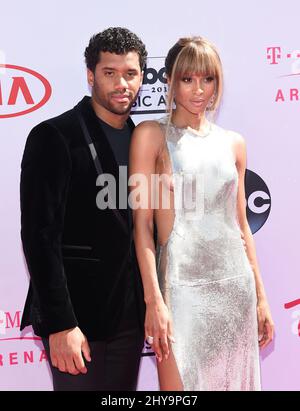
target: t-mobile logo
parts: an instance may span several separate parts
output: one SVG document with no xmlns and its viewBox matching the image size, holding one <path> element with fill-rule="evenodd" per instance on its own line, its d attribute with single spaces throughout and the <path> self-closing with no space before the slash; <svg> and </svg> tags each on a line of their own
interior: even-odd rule
<svg viewBox="0 0 300 411">
<path fill-rule="evenodd" d="M 2 333 L 2 335 L 6 333 L 6 323 L 5 318 L 6 320 L 5 312 L 1 310 L 0 311 L 0 336 Z"/>
</svg>

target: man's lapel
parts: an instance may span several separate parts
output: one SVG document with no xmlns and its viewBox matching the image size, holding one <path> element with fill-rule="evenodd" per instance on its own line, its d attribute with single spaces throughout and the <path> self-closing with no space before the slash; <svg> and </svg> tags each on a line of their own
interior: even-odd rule
<svg viewBox="0 0 300 411">
<path fill-rule="evenodd" d="M 95 153 L 91 152 L 91 160 L 95 161 L 95 155 L 97 155 L 99 163 L 103 173 L 110 174 L 114 176 L 116 183 L 116 192 L 117 208 L 111 210 L 119 222 L 122 227 L 127 233 L 131 231 L 132 223 L 131 210 L 118 210 L 119 177 L 119 166 L 109 142 L 93 109 L 90 103 L 90 97 L 84 97 L 78 105 L 79 112 L 81 113 L 88 133 L 94 145 Z M 128 124 L 131 130 L 133 131 L 134 125 L 131 119 L 129 119 Z M 97 176 L 98 173 L 95 166 L 95 173 Z"/>
</svg>

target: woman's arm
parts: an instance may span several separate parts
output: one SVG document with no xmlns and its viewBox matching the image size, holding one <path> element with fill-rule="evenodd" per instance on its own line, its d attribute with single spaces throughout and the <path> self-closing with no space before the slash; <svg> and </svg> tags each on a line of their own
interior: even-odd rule
<svg viewBox="0 0 300 411">
<path fill-rule="evenodd" d="M 246 147 L 244 139 L 240 135 L 236 134 L 234 135 L 235 141 L 236 165 L 239 177 L 238 187 L 237 208 L 237 212 L 240 228 L 244 235 L 244 239 L 246 244 L 246 252 L 252 269 L 254 274 L 256 287 L 257 299 L 258 330 L 260 347 L 263 348 L 267 346 L 273 338 L 274 330 L 274 325 L 263 284 L 258 265 L 254 241 L 247 219 L 246 213 L 245 194 L 244 180 L 246 167 Z"/>
<path fill-rule="evenodd" d="M 153 336 L 154 339 L 153 348 L 157 356 L 158 361 L 162 361 L 162 354 L 166 359 L 169 354 L 169 343 L 168 338 L 172 341 L 172 335 L 171 324 L 168 309 L 164 302 L 159 287 L 156 269 L 155 248 L 153 233 L 153 211 L 151 197 L 151 175 L 155 175 L 156 162 L 163 143 L 163 136 L 159 126 L 156 122 L 147 121 L 137 126 L 134 131 L 131 142 L 130 151 L 129 170 L 131 190 L 130 197 L 133 210 L 134 234 L 135 246 L 142 279 L 144 291 L 144 297 L 146 305 L 145 332 L 145 336 Z M 138 207 L 139 204 L 143 206 Z"/>
</svg>

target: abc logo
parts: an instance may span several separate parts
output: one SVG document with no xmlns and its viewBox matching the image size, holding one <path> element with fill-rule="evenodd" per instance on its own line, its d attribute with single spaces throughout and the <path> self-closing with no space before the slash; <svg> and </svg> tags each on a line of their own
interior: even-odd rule
<svg viewBox="0 0 300 411">
<path fill-rule="evenodd" d="M 269 190 L 266 184 L 261 177 L 252 171 L 247 169 L 245 179 L 245 190 L 247 202 L 247 210 L 246 208 L 248 222 L 250 226 L 252 233 L 256 232 L 264 225 L 268 218 L 270 212 L 271 206 L 271 198 Z"/>
</svg>

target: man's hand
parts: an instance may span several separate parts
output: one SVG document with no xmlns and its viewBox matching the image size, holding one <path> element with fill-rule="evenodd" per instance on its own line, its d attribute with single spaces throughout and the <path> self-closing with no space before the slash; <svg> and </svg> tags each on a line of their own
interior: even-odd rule
<svg viewBox="0 0 300 411">
<path fill-rule="evenodd" d="M 71 329 L 52 334 L 49 336 L 50 354 L 52 365 L 57 368 L 62 372 L 69 373 L 73 375 L 84 374 L 88 372 L 84 362 L 83 355 L 86 361 L 91 361 L 89 344 L 86 338 L 79 328 L 76 327 Z"/>
</svg>

